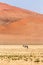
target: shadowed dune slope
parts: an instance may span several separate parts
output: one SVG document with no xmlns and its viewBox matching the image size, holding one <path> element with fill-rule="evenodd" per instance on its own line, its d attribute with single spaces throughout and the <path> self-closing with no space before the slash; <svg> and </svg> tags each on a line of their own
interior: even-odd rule
<svg viewBox="0 0 43 65">
<path fill-rule="evenodd" d="M 43 44 L 43 14 L 41 14 L 27 10 L 23 9 L 13 6 L 3 3 L 0 3 L 0 44 Z"/>
</svg>

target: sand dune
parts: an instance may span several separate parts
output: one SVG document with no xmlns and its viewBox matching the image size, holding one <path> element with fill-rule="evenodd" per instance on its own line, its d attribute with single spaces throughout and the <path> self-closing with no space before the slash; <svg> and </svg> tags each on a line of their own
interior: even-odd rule
<svg viewBox="0 0 43 65">
<path fill-rule="evenodd" d="M 23 9 L 13 6 L 3 3 L 0 3 L 0 41 L 1 43 L 0 44 L 43 44 L 43 14 L 41 14 L 27 10 Z"/>
</svg>

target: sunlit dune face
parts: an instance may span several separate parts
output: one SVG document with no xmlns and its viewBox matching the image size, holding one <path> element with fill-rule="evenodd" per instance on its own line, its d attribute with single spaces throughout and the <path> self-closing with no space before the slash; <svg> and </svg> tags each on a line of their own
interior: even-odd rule
<svg viewBox="0 0 43 65">
<path fill-rule="evenodd" d="M 43 44 L 43 15 L 42 14 L 39 14 L 34 12 L 28 11 L 29 10 L 21 9 L 21 8 L 18 8 L 13 6 L 11 6 L 4 3 L 0 3 L 0 42 L 2 42 L 2 43 L 0 43 L 0 44 Z M 6 42 L 8 42 L 6 43 Z M 5 42 L 5 43 L 4 43 Z"/>
</svg>

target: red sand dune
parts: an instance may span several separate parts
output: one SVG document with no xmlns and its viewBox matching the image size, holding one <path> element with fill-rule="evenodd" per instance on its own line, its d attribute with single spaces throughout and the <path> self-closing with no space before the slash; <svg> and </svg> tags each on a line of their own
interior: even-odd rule
<svg viewBox="0 0 43 65">
<path fill-rule="evenodd" d="M 27 10 L 23 9 L 13 6 L 3 3 L 0 3 L 0 44 L 43 44 L 43 14 L 41 14 Z"/>
</svg>

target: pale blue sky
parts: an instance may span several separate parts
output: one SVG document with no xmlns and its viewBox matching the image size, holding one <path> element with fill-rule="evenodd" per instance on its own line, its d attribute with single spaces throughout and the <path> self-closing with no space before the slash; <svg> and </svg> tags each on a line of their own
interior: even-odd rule
<svg viewBox="0 0 43 65">
<path fill-rule="evenodd" d="M 43 14 L 43 0 L 0 0 L 0 2 L 4 2 L 12 5 L 26 9 L 31 10 L 36 12 L 41 13 Z"/>
</svg>

